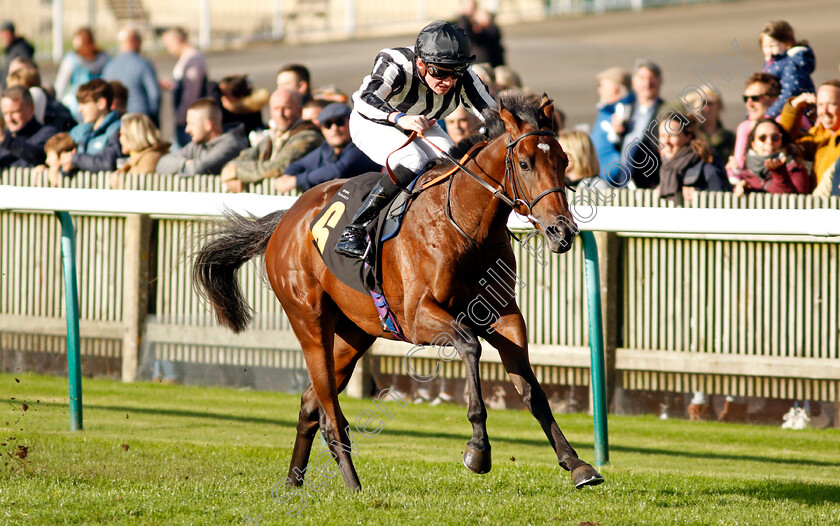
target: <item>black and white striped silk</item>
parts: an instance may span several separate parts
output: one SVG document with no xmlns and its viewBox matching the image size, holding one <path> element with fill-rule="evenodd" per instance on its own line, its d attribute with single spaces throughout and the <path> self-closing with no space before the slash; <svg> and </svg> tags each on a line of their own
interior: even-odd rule
<svg viewBox="0 0 840 526">
<path fill-rule="evenodd" d="M 443 119 L 462 104 L 482 120 L 481 112 L 486 108 L 496 106 L 483 83 L 471 69 L 444 95 L 435 94 L 418 76 L 414 51 L 410 48 L 401 47 L 384 49 L 377 55 L 374 67 L 371 73 L 365 77 L 359 90 L 353 94 L 354 109 L 367 119 L 382 124 L 392 124 L 386 119 L 391 112 L 401 112 L 411 115 L 422 115 L 430 119 Z"/>
</svg>

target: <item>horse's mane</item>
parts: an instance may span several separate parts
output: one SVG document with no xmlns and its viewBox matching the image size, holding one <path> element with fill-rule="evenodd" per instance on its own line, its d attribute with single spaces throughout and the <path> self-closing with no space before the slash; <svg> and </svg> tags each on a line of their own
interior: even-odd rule
<svg viewBox="0 0 840 526">
<path fill-rule="evenodd" d="M 486 109 L 483 113 L 484 123 L 479 132 L 464 138 L 449 151 L 450 155 L 456 159 L 460 159 L 464 155 L 476 144 L 483 140 L 492 140 L 506 132 L 504 121 L 500 117 L 497 109 Z M 516 92 L 505 92 L 499 96 L 498 105 L 511 112 L 519 121 L 529 123 L 539 130 L 540 126 L 539 121 L 540 109 L 539 105 Z M 448 160 L 437 159 L 433 165 L 449 164 Z"/>
</svg>

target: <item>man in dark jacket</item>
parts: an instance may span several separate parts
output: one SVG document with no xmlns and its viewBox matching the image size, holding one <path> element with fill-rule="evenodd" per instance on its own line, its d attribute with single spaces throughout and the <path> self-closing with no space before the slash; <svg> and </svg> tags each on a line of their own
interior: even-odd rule
<svg viewBox="0 0 840 526">
<path fill-rule="evenodd" d="M 326 181 L 342 178 L 348 178 L 368 172 L 381 170 L 381 166 L 375 163 L 352 143 L 349 130 L 349 117 L 352 110 L 348 105 L 341 103 L 332 103 L 325 107 L 318 116 L 324 141 L 321 146 L 289 165 L 282 176 L 278 177 L 274 184 L 275 189 L 282 193 L 297 187 L 306 190 Z"/>
<path fill-rule="evenodd" d="M 456 23 L 468 36 L 472 44 L 472 51 L 476 54 L 476 63 L 489 63 L 492 68 L 505 64 L 505 50 L 502 44 L 501 30 L 495 21 L 495 16 L 487 10 L 479 9 L 475 0 L 465 0 L 462 4 L 462 11 Z"/>
<path fill-rule="evenodd" d="M 0 99 L 0 105 L 5 123 L 5 129 L 0 136 L 0 168 L 11 167 L 33 167 L 44 163 L 46 157 L 44 146 L 47 140 L 58 132 L 54 128 L 41 125 L 34 116 L 35 112 L 34 104 L 30 93 L 25 87 L 17 86 L 6 90 Z"/>
<path fill-rule="evenodd" d="M 8 73 L 9 64 L 17 57 L 23 57 L 31 59 L 34 55 L 34 49 L 32 45 L 23 38 L 16 35 L 15 25 L 10 21 L 4 21 L 0 23 L 0 43 L 3 47 L 5 56 L 0 69 L 0 90 L 5 90 L 6 85 L 5 80 Z"/>
</svg>

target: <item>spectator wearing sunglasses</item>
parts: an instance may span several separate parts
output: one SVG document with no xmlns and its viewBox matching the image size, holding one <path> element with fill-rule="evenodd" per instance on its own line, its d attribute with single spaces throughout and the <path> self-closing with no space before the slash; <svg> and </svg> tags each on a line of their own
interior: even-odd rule
<svg viewBox="0 0 840 526">
<path fill-rule="evenodd" d="M 781 88 L 779 80 L 774 76 L 767 73 L 754 73 L 746 80 L 744 93 L 742 97 L 747 111 L 747 119 L 736 128 L 736 136 L 734 152 L 730 157 L 726 166 L 727 170 L 736 170 L 744 168 L 746 155 L 749 145 L 748 138 L 753 128 L 758 121 L 766 117 L 769 109 L 778 99 Z"/>
<path fill-rule="evenodd" d="M 405 47 L 384 49 L 377 56 L 372 72 L 365 77 L 359 90 L 353 95 L 354 109 L 350 117 L 350 131 L 354 144 L 375 162 L 384 165 L 389 154 L 402 146 L 408 132 L 423 133 L 427 140 L 446 152 L 455 145 L 436 121 L 445 118 L 462 103 L 482 121 L 482 110 L 496 106 L 480 79 L 469 67 L 475 60 L 468 37 L 462 29 L 449 22 L 435 21 L 419 32 L 414 49 Z M 429 161 L 441 154 L 420 138 L 395 152 L 390 159 L 397 185 L 386 174 L 374 187 L 342 234 L 334 250 L 347 257 L 361 259 L 366 249 L 366 227 L 401 189 L 418 176 Z"/>
<path fill-rule="evenodd" d="M 748 140 L 749 147 L 746 156 L 744 169 L 728 170 L 729 180 L 735 180 L 733 191 L 737 197 L 749 192 L 784 193 L 808 193 L 811 189 L 810 174 L 801 161 L 798 148 L 794 146 L 790 136 L 781 125 L 771 118 L 765 118 L 758 121 L 750 133 Z"/>
<path fill-rule="evenodd" d="M 348 178 L 368 172 L 377 172 L 381 170 L 381 166 L 375 163 L 352 143 L 349 128 L 349 118 L 352 110 L 348 105 L 341 103 L 331 103 L 322 110 L 319 116 L 320 128 L 325 140 L 321 146 L 287 167 L 284 174 L 275 180 L 274 187 L 278 192 L 283 193 L 296 188 L 307 190 L 321 183 L 335 179 Z"/>
</svg>

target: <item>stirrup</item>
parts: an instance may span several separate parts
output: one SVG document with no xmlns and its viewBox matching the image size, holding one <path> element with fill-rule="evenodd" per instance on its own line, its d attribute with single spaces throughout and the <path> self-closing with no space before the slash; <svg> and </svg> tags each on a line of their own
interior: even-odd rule
<svg viewBox="0 0 840 526">
<path fill-rule="evenodd" d="M 334 247 L 334 252 L 343 256 L 356 259 L 363 259 L 367 253 L 368 244 L 367 241 L 367 231 L 351 224 L 346 227 L 340 236 L 339 240 Z"/>
</svg>

